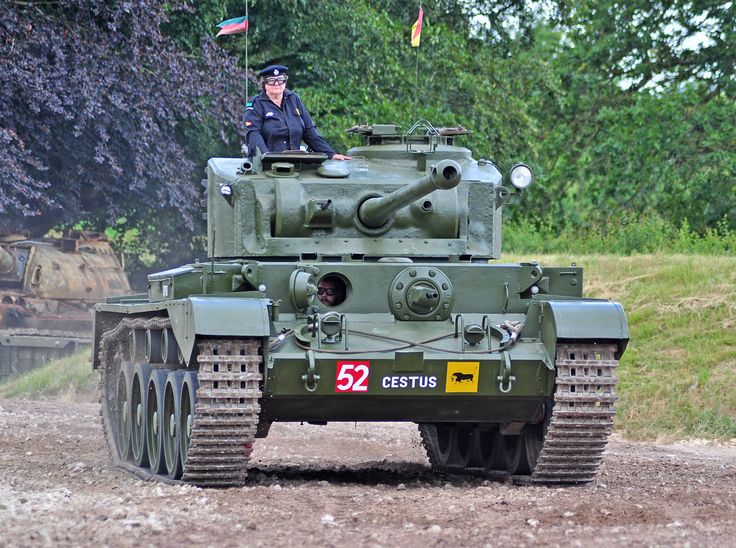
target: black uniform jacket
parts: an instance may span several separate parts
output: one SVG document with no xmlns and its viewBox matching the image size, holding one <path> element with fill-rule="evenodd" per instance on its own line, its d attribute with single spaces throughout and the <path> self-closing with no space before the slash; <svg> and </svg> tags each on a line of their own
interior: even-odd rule
<svg viewBox="0 0 736 548">
<path fill-rule="evenodd" d="M 268 97 L 264 91 L 247 103 L 244 115 L 246 130 L 246 140 L 250 155 L 254 154 L 257 146 L 262 153 L 269 152 L 279 152 L 287 150 L 299 150 L 302 140 L 314 151 L 324 153 L 331 157 L 336 153 L 327 142 L 318 133 L 315 126 L 300 97 L 296 93 L 285 89 L 281 107 L 276 106 Z"/>
</svg>

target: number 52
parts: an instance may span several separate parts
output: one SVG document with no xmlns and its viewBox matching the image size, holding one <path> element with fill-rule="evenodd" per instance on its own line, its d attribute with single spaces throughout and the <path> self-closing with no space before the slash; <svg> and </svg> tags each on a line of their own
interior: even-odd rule
<svg viewBox="0 0 736 548">
<path fill-rule="evenodd" d="M 353 362 L 341 361 L 337 363 L 335 392 L 368 392 L 368 380 L 370 368 L 370 361 Z"/>
</svg>

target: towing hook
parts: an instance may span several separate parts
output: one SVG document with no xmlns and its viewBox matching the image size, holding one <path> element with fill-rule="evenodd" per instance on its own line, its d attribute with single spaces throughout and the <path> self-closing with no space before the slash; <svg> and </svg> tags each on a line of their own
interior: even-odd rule
<svg viewBox="0 0 736 548">
<path fill-rule="evenodd" d="M 504 351 L 500 353 L 503 358 L 503 362 L 500 366 L 500 373 L 497 377 L 500 392 L 505 394 L 510 392 L 513 384 L 516 380 L 515 376 L 511 374 L 511 360 L 508 352 Z"/>
<path fill-rule="evenodd" d="M 307 391 L 312 392 L 316 391 L 318 382 L 320 379 L 320 375 L 316 374 L 316 367 L 314 353 L 312 350 L 308 350 L 306 353 L 308 361 L 308 370 L 306 374 L 302 375 L 301 379 L 304 383 Z"/>
</svg>

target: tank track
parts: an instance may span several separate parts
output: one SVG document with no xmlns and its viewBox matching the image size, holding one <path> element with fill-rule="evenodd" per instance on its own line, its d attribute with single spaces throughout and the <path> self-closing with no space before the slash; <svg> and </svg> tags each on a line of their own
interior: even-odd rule
<svg viewBox="0 0 736 548">
<path fill-rule="evenodd" d="M 101 338 L 100 350 L 101 374 L 101 418 L 107 446 L 114 462 L 121 468 L 144 480 L 175 484 L 187 483 L 204 487 L 229 487 L 243 485 L 247 474 L 247 467 L 253 447 L 260 409 L 262 370 L 261 339 L 209 340 L 199 343 L 197 380 L 199 384 L 189 450 L 184 464 L 182 480 L 175 480 L 151 473 L 148 468 L 139 468 L 118 458 L 115 440 L 117 436 L 113 429 L 117 427 L 109 417 L 111 410 L 110 396 L 107 391 L 108 383 L 117 378 L 122 361 L 123 346 L 131 329 L 161 329 L 171 327 L 168 318 L 126 318 Z"/>
<path fill-rule="evenodd" d="M 189 451 L 184 466 L 183 481 L 199 486 L 222 487 L 242 485 L 247 475 L 247 467 L 253 448 L 260 409 L 259 400 L 262 394 L 260 390 L 262 357 L 260 353 L 261 341 L 256 339 L 241 340 L 214 340 L 200 343 L 197 361 L 199 365 L 197 398 Z"/>
<path fill-rule="evenodd" d="M 98 358 L 100 363 L 100 392 L 99 399 L 101 424 L 106 445 L 112 461 L 119 467 L 135 475 L 140 479 L 150 480 L 155 477 L 147 471 L 120 460 L 116 446 L 117 423 L 111 418 L 115 416 L 114 394 L 107 390 L 115 386 L 122 364 L 122 357 L 129 333 L 134 329 L 148 329 L 153 328 L 160 329 L 169 328 L 171 324 L 169 318 L 159 317 L 152 318 L 126 318 L 120 321 L 114 328 L 103 333 L 100 339 Z"/>
<path fill-rule="evenodd" d="M 514 482 L 539 484 L 578 484 L 592 482 L 597 472 L 613 425 L 614 405 L 616 400 L 615 387 L 618 381 L 614 374 L 619 362 L 615 359 L 616 345 L 578 344 L 560 344 L 556 352 L 556 381 L 552 412 L 545 426 L 545 434 L 531 476 L 513 476 Z M 478 473 L 471 468 L 458 469 L 442 464 L 442 459 L 434 453 L 432 431 L 419 425 L 420 434 L 432 468 L 438 472 Z"/>
<path fill-rule="evenodd" d="M 532 475 L 532 482 L 545 484 L 562 483 L 586 483 L 592 481 L 598 470 L 613 424 L 616 397 L 615 388 L 618 381 L 614 373 L 619 361 L 615 359 L 616 345 L 566 345 L 558 345 L 556 356 L 557 377 L 553 411 L 541 451 Z"/>
</svg>

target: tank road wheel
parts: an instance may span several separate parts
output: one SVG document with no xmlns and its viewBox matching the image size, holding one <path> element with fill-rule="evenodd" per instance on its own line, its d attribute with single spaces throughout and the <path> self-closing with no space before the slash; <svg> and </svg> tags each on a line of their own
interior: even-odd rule
<svg viewBox="0 0 736 548">
<path fill-rule="evenodd" d="M 507 435 L 503 436 L 504 442 L 504 447 L 506 459 L 506 468 L 510 475 L 525 474 L 529 474 L 530 472 L 525 459 L 523 441 L 521 435 Z"/>
<path fill-rule="evenodd" d="M 148 389 L 150 374 L 152 367 L 147 364 L 136 364 L 134 371 L 131 395 L 131 434 L 133 463 L 139 467 L 147 467 L 149 463 L 146 438 L 146 413 Z"/>
<path fill-rule="evenodd" d="M 535 425 L 527 425 L 522 432 L 524 439 L 526 461 L 529 466 L 530 472 L 535 469 L 540 455 L 547 429 L 549 424 L 548 420 Z"/>
<path fill-rule="evenodd" d="M 471 466 L 481 467 L 488 471 L 507 471 L 503 436 L 497 430 L 481 429 L 476 429 L 473 442 L 474 444 L 471 460 Z"/>
<path fill-rule="evenodd" d="M 263 359 L 261 353 L 261 338 L 247 338 L 246 339 L 206 340 L 198 344 L 197 362 L 199 369 L 197 375 L 198 386 L 190 436 L 181 436 L 188 439 L 188 447 L 181 453 L 185 457 L 182 480 L 200 486 L 239 486 L 244 482 L 257 428 L 260 405 Z M 184 401 L 182 401 L 182 421 L 184 416 Z"/>
<path fill-rule="evenodd" d="M 182 383 L 185 372 L 180 370 L 169 372 L 165 385 L 163 411 L 163 439 L 164 457 L 168 478 L 179 479 L 182 473 L 182 467 L 179 448 L 181 399 Z"/>
<path fill-rule="evenodd" d="M 196 394 L 198 387 L 197 377 L 196 372 L 189 371 L 184 374 L 180 395 L 181 408 L 179 418 L 179 453 L 182 466 L 187 460 L 188 452 L 191 440 L 194 417 L 194 413 L 196 405 Z"/>
<path fill-rule="evenodd" d="M 537 425 L 526 425 L 518 435 L 503 436 L 504 446 L 505 448 L 507 469 L 510 475 L 528 475 L 535 468 L 541 449 L 543 441 L 543 425 L 541 423 Z"/>
<path fill-rule="evenodd" d="M 132 380 L 132 367 L 130 363 L 125 362 L 120 369 L 118 378 L 117 391 L 117 395 L 115 403 L 117 424 L 117 447 L 118 457 L 123 461 L 129 460 L 131 455 L 131 415 L 130 410 L 131 402 Z"/>
<path fill-rule="evenodd" d="M 461 469 L 466 467 L 470 460 L 472 448 L 472 436 L 473 432 L 472 428 L 461 427 L 450 424 L 444 424 L 420 423 L 419 428 L 423 443 L 433 470 L 440 472 L 445 471 L 449 468 Z"/>
<path fill-rule="evenodd" d="M 158 369 L 152 371 L 148 385 L 145 419 L 145 431 L 149 463 L 152 474 L 162 474 L 166 469 L 163 446 L 164 438 L 164 393 L 168 371 Z"/>
<path fill-rule="evenodd" d="M 463 426 L 453 426 L 454 434 L 448 465 L 453 468 L 463 469 L 468 467 L 472 453 L 474 433 L 475 429 Z"/>
</svg>

